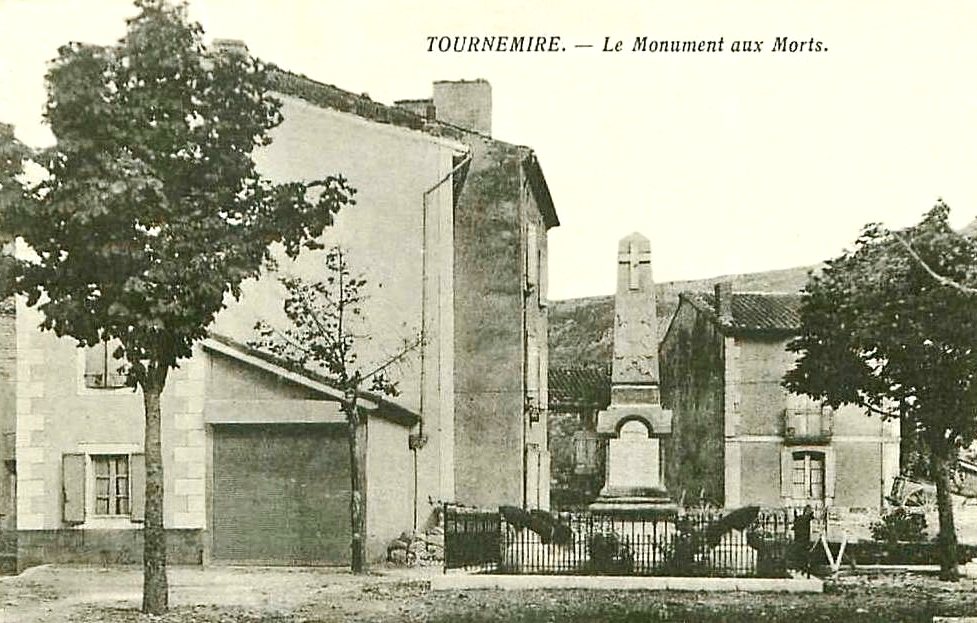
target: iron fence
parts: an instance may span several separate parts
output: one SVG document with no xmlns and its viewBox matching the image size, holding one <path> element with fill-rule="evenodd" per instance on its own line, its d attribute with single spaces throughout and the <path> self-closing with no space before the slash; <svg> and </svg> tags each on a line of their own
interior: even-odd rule
<svg viewBox="0 0 977 623">
<path fill-rule="evenodd" d="M 443 513 L 444 531 L 444 566 L 446 570 L 459 568 L 493 570 L 498 565 L 502 542 L 502 517 L 499 511 L 486 511 L 446 505 Z"/>
<path fill-rule="evenodd" d="M 806 569 L 811 536 L 811 519 L 798 521 L 801 511 L 790 509 L 742 509 L 730 512 L 700 509 L 683 511 L 677 516 L 620 516 L 581 512 L 553 514 L 505 507 L 499 511 L 491 511 L 445 507 L 445 569 L 465 568 L 470 570 L 514 574 L 659 575 L 692 576 L 785 577 L 789 568 Z"/>
</svg>

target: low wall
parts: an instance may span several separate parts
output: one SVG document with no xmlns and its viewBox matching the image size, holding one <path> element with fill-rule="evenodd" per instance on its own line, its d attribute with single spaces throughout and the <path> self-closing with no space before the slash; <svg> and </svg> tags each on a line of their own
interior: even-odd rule
<svg viewBox="0 0 977 623">
<path fill-rule="evenodd" d="M 111 564 L 141 564 L 143 551 L 143 530 L 87 530 L 63 529 L 59 530 L 22 530 L 17 533 L 17 570 L 48 563 Z M 166 529 L 167 562 L 171 564 L 203 564 L 204 531 L 197 529 Z"/>
</svg>

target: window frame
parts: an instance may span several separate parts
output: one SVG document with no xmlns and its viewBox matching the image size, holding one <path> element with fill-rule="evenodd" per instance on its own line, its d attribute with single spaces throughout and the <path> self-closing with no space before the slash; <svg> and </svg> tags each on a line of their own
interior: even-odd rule
<svg viewBox="0 0 977 623">
<path fill-rule="evenodd" d="M 817 504 L 824 504 L 827 496 L 826 480 L 825 476 L 827 459 L 824 452 L 805 450 L 791 452 L 791 497 L 796 501 Z M 820 473 L 820 483 L 817 491 L 819 495 L 815 495 L 815 473 Z M 803 480 L 798 483 L 797 476 L 799 470 Z M 800 461 L 800 470 L 797 469 Z M 802 486 L 800 491 L 798 485 Z M 816 465 L 820 469 L 815 469 Z"/>
<path fill-rule="evenodd" d="M 780 446 L 780 454 L 781 468 L 780 472 L 781 494 L 781 503 L 789 507 L 810 505 L 828 507 L 834 505 L 836 482 L 836 449 L 829 444 L 810 443 L 801 445 L 785 443 Z M 822 486 L 823 492 L 823 499 L 817 500 L 809 497 L 801 498 L 796 497 L 794 485 L 794 454 L 816 453 L 823 456 Z"/>
<path fill-rule="evenodd" d="M 94 503 L 92 507 L 92 518 L 100 518 L 104 517 L 113 519 L 123 517 L 131 520 L 132 512 L 132 481 L 131 458 L 129 454 L 93 454 L 88 456 L 92 474 Z M 107 494 L 101 495 L 99 484 L 100 480 L 107 480 L 108 487 Z M 121 478 L 125 480 L 125 490 L 123 494 L 118 491 Z M 120 476 L 119 469 L 119 462 L 124 460 L 125 474 Z M 102 464 L 107 467 L 108 473 L 104 475 L 99 473 L 99 468 Z M 106 512 L 100 512 L 100 503 L 103 499 L 106 503 Z M 125 512 L 118 512 L 120 500 L 124 500 Z M 116 512 L 112 512 L 114 506 Z"/>
</svg>

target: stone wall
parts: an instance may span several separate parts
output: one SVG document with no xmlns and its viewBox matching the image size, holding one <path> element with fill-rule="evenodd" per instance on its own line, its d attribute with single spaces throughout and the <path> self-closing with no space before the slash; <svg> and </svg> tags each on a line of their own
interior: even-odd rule
<svg viewBox="0 0 977 623">
<path fill-rule="evenodd" d="M 666 485 L 674 498 L 679 499 L 684 492 L 686 505 L 697 503 L 701 494 L 708 503 L 721 506 L 724 502 L 723 392 L 724 386 L 723 338 L 712 321 L 698 312 L 691 304 L 681 304 L 660 347 L 662 406 L 673 411 L 672 436 L 666 441 L 664 451 Z"/>
<path fill-rule="evenodd" d="M 0 531 L 16 529 L 16 502 L 14 496 L 14 464 L 16 444 L 16 320 L 14 298 L 0 301 Z"/>
<path fill-rule="evenodd" d="M 545 312 L 532 302 L 534 294 L 526 294 L 526 227 L 530 220 L 536 224 L 537 236 L 546 236 L 537 210 L 527 203 L 528 194 L 521 168 L 522 150 L 485 140 L 473 140 L 473 162 L 455 211 L 455 354 L 456 368 L 455 429 L 455 502 L 486 507 L 523 504 L 524 440 L 531 434 L 545 452 L 545 421 L 534 425 L 535 429 L 527 431 L 524 368 L 527 351 L 535 350 L 541 357 L 546 350 Z M 524 311 L 532 309 L 532 346 L 524 341 Z"/>
</svg>

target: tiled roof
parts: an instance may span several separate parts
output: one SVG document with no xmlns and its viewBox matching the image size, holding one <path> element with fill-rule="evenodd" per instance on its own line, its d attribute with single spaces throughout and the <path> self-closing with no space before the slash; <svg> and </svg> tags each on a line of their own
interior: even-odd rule
<svg viewBox="0 0 977 623">
<path fill-rule="evenodd" d="M 610 404 L 611 368 L 610 364 L 591 364 L 584 365 L 551 367 L 548 371 L 548 406 L 551 411 L 573 411 L 581 409 L 604 409 Z"/>
<path fill-rule="evenodd" d="M 732 333 L 761 333 L 765 332 L 784 333 L 792 333 L 797 331 L 801 325 L 799 312 L 801 300 L 800 294 L 792 293 L 732 293 L 732 322 L 726 321 L 720 323 L 723 328 Z M 682 293 L 682 297 L 717 320 L 715 306 L 715 299 L 712 294 L 696 293 Z"/>
</svg>

